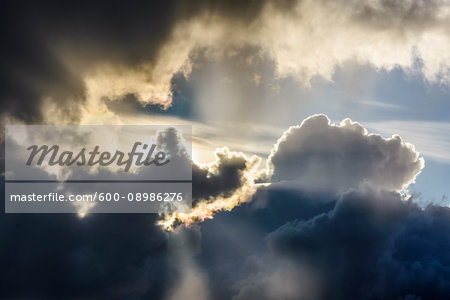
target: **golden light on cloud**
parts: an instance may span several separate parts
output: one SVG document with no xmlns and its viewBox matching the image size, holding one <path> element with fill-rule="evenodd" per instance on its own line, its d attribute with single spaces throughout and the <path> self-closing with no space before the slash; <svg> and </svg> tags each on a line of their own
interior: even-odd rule
<svg viewBox="0 0 450 300">
<path fill-rule="evenodd" d="M 304 86 L 309 86 L 311 79 L 318 76 L 330 80 L 336 68 L 350 60 L 370 65 L 377 69 L 391 70 L 397 66 L 408 72 L 419 72 L 430 82 L 449 82 L 448 72 L 450 65 L 450 32 L 446 29 L 450 21 L 450 8 L 447 2 L 437 1 L 430 9 L 408 1 L 396 5 L 394 13 L 384 2 L 373 1 L 369 3 L 349 4 L 341 1 L 337 2 L 307 0 L 293 3 L 288 14 L 274 2 L 266 2 L 256 17 L 248 24 L 214 13 L 206 13 L 175 23 L 167 37 L 151 59 L 144 59 L 133 65 L 111 61 L 95 62 L 80 70 L 76 55 L 67 50 L 56 49 L 65 65 L 79 73 L 85 88 L 85 99 L 74 99 L 62 107 L 51 98 L 44 101 L 42 111 L 46 123 L 114 124 L 120 121 L 114 117 L 119 112 L 111 112 L 102 100 L 106 97 L 111 101 L 120 101 L 128 94 L 133 94 L 141 104 L 155 103 L 167 108 L 172 104 L 172 79 L 176 73 L 183 73 L 187 79 L 196 65 L 195 52 L 203 48 L 206 56 L 214 60 L 229 56 L 240 56 L 249 45 L 259 49 L 255 55 L 266 54 L 274 61 L 275 79 L 291 77 Z M 258 86 L 263 82 L 264 74 L 254 74 L 250 81 Z M 207 97 L 197 104 L 200 111 L 213 100 Z M 231 99 L 237 92 L 228 90 Z M 362 12 L 369 14 L 366 18 Z"/>
<path fill-rule="evenodd" d="M 210 202 L 204 201 L 199 202 L 189 213 L 176 213 L 167 215 L 157 223 L 164 229 L 170 231 L 174 229 L 174 224 L 181 223 L 187 226 L 189 226 L 197 222 L 201 222 L 208 219 L 212 219 L 217 212 L 222 211 L 229 211 L 250 199 L 253 194 L 256 190 L 256 185 L 249 185 L 243 186 L 229 197 L 219 197 Z"/>
<path fill-rule="evenodd" d="M 244 159 L 246 162 L 244 170 L 240 171 L 241 175 L 241 183 L 240 187 L 233 191 L 231 195 L 227 196 L 220 195 L 216 197 L 212 197 L 208 199 L 201 199 L 195 204 L 190 212 L 186 213 L 179 212 L 181 213 L 164 214 L 158 224 L 162 228 L 169 231 L 173 230 L 177 224 L 181 223 L 187 226 L 189 226 L 197 222 L 201 222 L 205 220 L 213 218 L 216 213 L 220 211 L 229 211 L 250 199 L 256 190 L 258 186 L 253 183 L 259 172 L 258 168 L 261 160 L 259 157 L 255 156 L 248 158 L 242 153 L 231 152 L 226 148 L 219 149 L 216 149 L 215 155 L 216 157 L 216 161 L 209 164 L 201 165 L 204 167 L 209 168 L 210 172 L 215 173 L 221 159 Z"/>
<path fill-rule="evenodd" d="M 85 218 L 96 204 L 95 202 L 74 202 L 73 204 L 77 209 L 77 216 L 81 219 Z"/>
</svg>

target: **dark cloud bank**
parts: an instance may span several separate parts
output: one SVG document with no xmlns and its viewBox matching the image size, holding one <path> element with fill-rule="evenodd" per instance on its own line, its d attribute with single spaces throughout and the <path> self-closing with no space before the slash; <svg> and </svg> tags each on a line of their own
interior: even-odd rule
<svg viewBox="0 0 450 300">
<path fill-rule="evenodd" d="M 359 172 L 361 183 L 343 192 L 335 185 L 318 189 L 295 178 L 280 181 L 259 189 L 249 201 L 228 212 L 219 212 L 214 218 L 188 228 L 180 226 L 173 232 L 165 232 L 156 225 L 158 217 L 154 215 L 131 214 L 117 215 L 89 215 L 81 220 L 74 215 L 16 214 L 2 214 L 0 240 L 2 246 L 0 282 L 1 298 L 39 298 L 167 299 L 178 287 L 187 264 L 180 262 L 180 257 L 187 257 L 203 275 L 202 291 L 212 299 L 446 299 L 450 292 L 450 209 L 431 205 L 423 209 L 393 190 L 398 186 L 387 188 L 383 182 L 362 181 L 370 172 Z M 195 167 L 193 190 L 200 193 L 195 197 L 212 199 L 219 194 L 229 194 L 240 185 L 239 174 L 246 168 L 245 159 L 224 155 L 210 170 Z M 380 149 L 401 149 L 401 161 L 408 161 L 414 151 L 400 144 L 392 147 L 386 142 Z M 367 170 L 365 161 L 355 160 L 350 163 L 344 158 L 342 170 Z M 405 172 L 414 176 L 421 169 L 414 167 L 418 158 L 414 156 Z M 301 133 L 308 132 L 308 121 L 319 121 L 325 116 L 314 116 L 303 123 Z M 322 131 L 349 130 L 345 125 L 333 127 L 328 122 Z M 296 141 L 296 136 L 289 130 L 282 142 Z M 288 156 L 280 146 L 273 155 L 282 153 L 294 163 L 296 156 Z M 399 164 L 389 164 L 384 171 L 389 175 Z M 195 295 L 199 285 L 193 284 L 186 287 Z M 401 184 L 410 181 L 410 176 L 405 176 Z M 367 137 L 363 131 L 358 133 L 363 139 Z M 360 124 L 352 123 L 353 129 Z"/>
<path fill-rule="evenodd" d="M 244 23 L 248 22 L 257 15 L 263 4 L 259 1 L 203 1 L 189 2 L 175 1 L 136 1 L 132 4 L 121 1 L 81 1 L 73 2 L 43 1 L 38 2 L 26 1 L 0 1 L 0 36 L 3 41 L 2 46 L 0 76 L 0 110 L 24 121 L 36 123 L 42 122 L 41 105 L 46 98 L 50 98 L 61 107 L 67 106 L 67 115 L 72 115 L 72 122 L 76 122 L 80 114 L 78 103 L 83 103 L 86 99 L 86 91 L 83 80 L 83 72 L 89 69 L 93 64 L 105 62 L 133 68 L 144 62 L 152 63 L 177 22 L 183 21 L 204 13 L 216 13 L 231 20 L 239 20 Z M 76 61 L 76 68 L 70 68 L 64 63 L 63 58 Z"/>
<path fill-rule="evenodd" d="M 421 299 L 445 299 L 450 292 L 450 209 L 431 205 L 423 210 L 410 201 L 404 202 L 396 192 L 382 192 L 366 189 L 349 191 L 338 199 L 329 195 L 310 193 L 297 188 L 276 186 L 258 191 L 252 202 L 220 215 L 189 231 L 199 231 L 202 236 L 185 234 L 200 251 L 194 258 L 208 276 L 208 286 L 213 299 L 230 299 L 233 295 L 240 299 L 417 299 Z M 172 233 L 164 233 L 155 225 L 156 215 L 94 215 L 81 220 L 73 215 L 2 215 L 0 237 L 2 246 L 1 298 L 82 298 L 86 297 L 159 299 L 176 286 L 179 271 L 177 263 L 171 257 L 168 242 Z"/>
</svg>

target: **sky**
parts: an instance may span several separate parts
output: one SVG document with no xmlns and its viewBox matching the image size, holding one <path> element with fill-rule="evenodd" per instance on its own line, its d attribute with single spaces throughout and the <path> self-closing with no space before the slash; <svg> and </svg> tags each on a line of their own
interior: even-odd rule
<svg viewBox="0 0 450 300">
<path fill-rule="evenodd" d="M 339 0 L 225 1 L 220 0 L 131 2 L 115 1 L 4 1 L 0 2 L 1 67 L 0 72 L 0 119 L 2 124 L 93 125 L 133 125 L 160 124 L 192 126 L 192 157 L 183 157 L 192 168 L 193 207 L 190 213 L 156 214 L 0 214 L 0 242 L 0 298 L 217 299 L 445 299 L 450 292 L 450 151 L 450 3 L 444 0 L 366 1 Z"/>
</svg>

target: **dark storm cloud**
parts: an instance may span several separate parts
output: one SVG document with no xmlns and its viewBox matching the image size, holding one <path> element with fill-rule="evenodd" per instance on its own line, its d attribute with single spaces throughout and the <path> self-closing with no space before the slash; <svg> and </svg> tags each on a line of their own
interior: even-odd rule
<svg viewBox="0 0 450 300">
<path fill-rule="evenodd" d="M 192 168 L 192 204 L 194 208 L 199 201 L 210 202 L 214 202 L 217 197 L 229 197 L 238 189 L 249 183 L 245 173 L 252 172 L 252 170 L 259 161 L 247 157 L 241 153 L 234 152 L 230 151 L 226 148 L 216 149 L 214 154 L 216 159 L 214 162 L 204 165 L 197 164 L 191 160 L 186 148 L 180 139 L 180 134 L 173 128 L 169 128 L 159 134 L 157 140 L 158 147 L 171 154 L 171 163 L 175 163 L 178 167 L 188 163 Z"/>
<path fill-rule="evenodd" d="M 43 99 L 50 98 L 69 115 L 76 121 L 80 112 L 65 111 L 64 108 L 78 110 L 78 102 L 84 103 L 86 96 L 83 80 L 84 72 L 97 63 L 106 62 L 133 67 L 137 66 L 144 62 L 151 64 L 176 23 L 206 12 L 215 13 L 240 22 L 248 22 L 258 15 L 263 3 L 259 1 L 242 2 L 238 1 L 206 1 L 197 2 L 169 1 L 139 1 L 131 3 L 120 1 L 73 1 L 69 2 L 47 1 L 34 2 L 18 1 L 2 1 L 0 10 L 2 49 L 1 58 L 0 85 L 1 111 L 28 122 L 42 122 L 42 116 L 40 110 Z M 71 67 L 67 66 L 66 61 L 71 60 Z"/>
<path fill-rule="evenodd" d="M 0 109 L 2 113 L 8 113 L 27 122 L 37 123 L 41 122 L 41 105 L 44 98 L 51 98 L 60 105 L 64 105 L 67 110 L 74 109 L 74 112 L 66 111 L 67 115 L 78 116 L 77 105 L 71 105 L 71 101 L 81 101 L 84 97 L 84 89 L 82 81 L 78 76 L 70 72 L 38 37 L 27 28 L 24 28 L 26 20 L 17 20 L 14 15 L 9 14 L 6 3 L 2 3 L 0 11 L 0 26 L 2 43 L 0 79 Z"/>
<path fill-rule="evenodd" d="M 404 28 L 424 29 L 424 27 L 434 26 L 439 18 L 438 15 L 442 2 L 438 0 L 412 1 L 394 1 L 383 0 L 376 2 L 351 2 L 355 11 L 354 18 L 364 25 L 368 25 L 377 28 L 385 29 L 394 27 L 400 27 L 401 24 Z M 343 1 L 346 5 L 350 5 L 344 1 Z"/>
<path fill-rule="evenodd" d="M 225 151 L 217 151 L 217 159 L 215 163 L 207 166 L 200 166 L 193 163 L 193 193 L 194 203 L 200 200 L 214 201 L 214 198 L 221 196 L 225 197 L 230 196 L 233 192 L 244 184 L 246 184 L 244 174 L 247 171 L 251 170 L 254 163 L 243 156 L 236 153 Z"/>
<path fill-rule="evenodd" d="M 152 214 L 97 214 L 81 219 L 75 214 L 5 214 L 3 211 L 0 215 L 0 243 L 2 248 L 0 258 L 0 299 L 73 299 L 94 298 L 117 299 L 129 297 L 135 299 L 144 298 L 161 299 L 177 277 L 177 273 L 168 257 L 168 236 L 155 224 L 159 216 Z M 1 174 L 0 205 L 4 208 L 5 194 L 4 174 Z M 4 169 L 3 159 L 0 163 L 0 169 Z"/>
<path fill-rule="evenodd" d="M 246 203 L 230 212 L 220 212 L 211 220 L 205 221 L 201 226 L 201 248 L 195 258 L 208 275 L 213 299 L 410 299 L 445 299 L 450 291 L 450 258 L 449 253 L 450 237 L 450 210 L 445 207 L 432 206 L 422 209 L 411 201 L 406 201 L 396 192 L 376 191 L 366 186 L 343 194 L 337 201 L 331 194 L 312 192 L 293 186 L 281 186 L 262 189 L 251 202 Z"/>
<path fill-rule="evenodd" d="M 273 180 L 297 180 L 306 185 L 310 185 L 319 188 L 333 188 L 342 192 L 352 187 L 356 187 L 363 181 L 367 181 L 379 188 L 390 190 L 399 190 L 407 186 L 424 167 L 424 161 L 410 145 L 404 144 L 398 135 L 390 139 L 385 139 L 378 135 L 370 134 L 359 124 L 348 119 L 344 120 L 340 125 L 333 125 L 326 115 L 314 115 L 304 120 L 300 126 L 291 127 L 278 141 L 268 160 L 269 170 Z"/>
<path fill-rule="evenodd" d="M 302 266 L 311 271 L 310 275 L 315 277 L 316 290 L 315 299 L 397 299 L 414 295 L 423 299 L 445 299 L 450 291 L 450 259 L 449 254 L 450 212 L 449 208 L 430 206 L 423 210 L 410 201 L 403 201 L 398 194 L 391 192 L 377 192 L 370 189 L 354 190 L 343 195 L 332 212 L 319 215 L 307 221 L 299 221 L 288 223 L 269 235 L 268 240 L 269 248 L 278 261 L 285 260 L 296 265 L 299 270 Z M 297 292 L 301 299 L 302 290 Z"/>
<path fill-rule="evenodd" d="M 170 263 L 167 258 L 167 238 L 155 223 L 157 216 L 149 214 L 102 214 L 80 220 L 76 215 L 62 214 L 58 215 L 38 214 L 4 214 L 0 215 L 2 253 L 0 260 L 2 267 L 0 274 L 0 294 L 2 298 L 55 299 L 88 298 L 102 298 L 115 299 L 127 297 L 136 298 L 160 298 L 176 276 L 171 270 Z M 4 191 L 2 187 L 2 201 L 4 198 Z"/>
<path fill-rule="evenodd" d="M 425 77 L 431 81 L 448 78 L 445 72 L 448 61 L 447 49 L 448 33 L 440 29 L 449 24 L 444 3 L 436 1 L 409 1 L 400 3 L 380 0 L 360 3 L 341 1 L 222 1 L 206 0 L 191 2 L 173 0 L 148 2 L 98 1 L 73 1 L 69 2 L 47 1 L 32 2 L 18 1 L 2 1 L 0 12 L 2 46 L 0 80 L 1 112 L 29 122 L 49 122 L 40 110 L 49 110 L 41 101 L 51 101 L 56 114 L 63 115 L 58 122 L 77 122 L 89 97 L 97 104 L 101 97 L 112 94 L 112 98 L 122 98 L 129 93 L 137 95 L 141 103 L 156 103 L 169 105 L 172 100 L 170 93 L 178 72 L 185 71 L 185 79 L 202 93 L 198 95 L 202 103 L 210 104 L 210 79 L 200 84 L 191 81 L 190 67 L 195 67 L 197 48 L 204 48 L 216 54 L 224 50 L 237 50 L 235 58 L 258 58 L 258 54 L 248 54 L 248 47 L 264 49 L 273 61 L 266 71 L 245 64 L 237 65 L 231 74 L 237 82 L 233 85 L 236 93 L 219 99 L 227 100 L 236 98 L 230 111 L 224 111 L 227 117 L 244 112 L 248 115 L 252 114 L 254 99 L 261 98 L 263 102 L 269 102 L 271 98 L 265 96 L 279 78 L 292 77 L 306 84 L 315 76 L 330 78 L 336 65 L 353 58 L 390 70 L 395 64 L 407 69 L 411 67 L 411 53 L 416 53 L 423 60 Z M 129 74 L 127 85 L 115 93 L 112 86 L 98 84 L 97 79 L 111 76 L 123 83 Z M 178 109 L 172 109 L 169 114 L 194 116 L 186 104 Z M 256 87 L 248 88 L 246 75 L 255 75 Z M 210 105 L 195 105 L 206 111 L 199 111 L 208 117 Z M 295 37 L 283 34 L 286 30 L 296 32 Z M 232 67 L 233 61 L 225 59 L 223 65 Z M 429 42 L 421 39 L 428 34 L 433 38 Z M 258 70 L 262 74 L 246 74 L 253 69 Z M 382 45 L 373 41 L 384 40 Z M 187 93 L 184 97 L 190 98 L 192 94 Z M 304 48 L 305 43 L 312 47 Z M 355 51 L 360 48 L 368 51 Z"/>
<path fill-rule="evenodd" d="M 204 221 L 199 227 L 201 231 L 201 249 L 196 257 L 198 264 L 208 273 L 209 285 L 213 299 L 230 299 L 237 293 L 240 282 L 248 277 L 255 268 L 255 261 L 262 260 L 263 264 L 267 263 L 264 258 L 266 247 L 265 236 L 289 221 L 300 219 L 306 220 L 315 216 L 333 209 L 336 199 L 331 193 L 323 192 L 312 192 L 301 189 L 296 184 L 288 183 L 278 183 L 268 187 L 259 189 L 250 201 L 242 204 L 229 212 L 218 212 L 213 219 Z"/>
</svg>

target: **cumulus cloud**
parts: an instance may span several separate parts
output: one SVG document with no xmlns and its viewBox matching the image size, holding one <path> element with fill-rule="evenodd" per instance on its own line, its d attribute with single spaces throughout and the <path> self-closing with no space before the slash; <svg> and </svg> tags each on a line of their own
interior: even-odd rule
<svg viewBox="0 0 450 300">
<path fill-rule="evenodd" d="M 304 120 L 301 125 L 292 127 L 284 133 L 275 146 L 268 159 L 268 175 L 272 181 L 289 180 L 296 180 L 307 186 L 315 188 L 326 188 L 335 189 L 341 192 L 352 187 L 356 187 L 363 181 L 367 181 L 379 188 L 389 190 L 401 190 L 409 185 L 424 166 L 424 161 L 410 144 L 404 143 L 400 137 L 396 135 L 388 139 L 383 139 L 380 135 L 370 134 L 360 124 L 347 119 L 343 120 L 339 125 L 332 124 L 326 115 L 314 115 Z"/>
<path fill-rule="evenodd" d="M 398 135 L 386 140 L 379 135 L 369 133 L 358 123 L 346 119 L 338 125 L 332 124 L 326 115 L 314 115 L 304 120 L 301 125 L 292 127 L 285 132 L 275 145 L 267 161 L 267 168 L 265 172 L 256 171 L 260 160 L 255 156 L 249 159 L 241 153 L 234 153 L 225 148 L 215 151 L 216 161 L 207 165 L 193 165 L 193 212 L 168 215 L 159 223 L 168 230 L 180 223 L 188 225 L 211 218 L 219 211 L 232 209 L 249 200 L 259 187 L 253 183 L 266 180 L 270 182 L 293 181 L 300 188 L 340 193 L 365 183 L 382 190 L 400 191 L 412 183 L 424 166 L 424 161 L 410 144 L 404 143 Z"/>
</svg>

